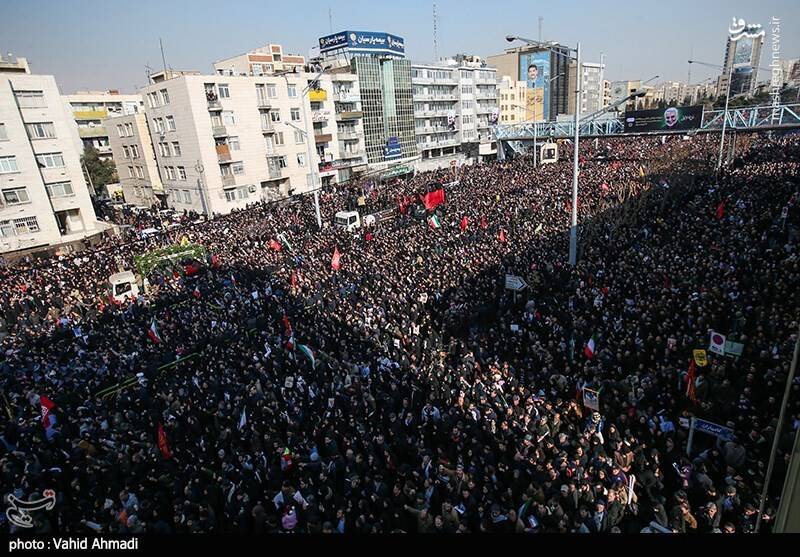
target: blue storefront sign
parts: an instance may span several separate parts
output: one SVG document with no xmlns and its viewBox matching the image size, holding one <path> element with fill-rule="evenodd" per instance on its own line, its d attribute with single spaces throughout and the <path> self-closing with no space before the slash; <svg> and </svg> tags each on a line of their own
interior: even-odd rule
<svg viewBox="0 0 800 557">
<path fill-rule="evenodd" d="M 404 38 L 387 33 L 363 31 L 343 31 L 319 38 L 319 52 L 323 53 L 342 48 L 346 48 L 351 51 L 366 53 L 380 53 L 400 56 L 404 56 Z"/>
<path fill-rule="evenodd" d="M 384 160 L 390 160 L 397 159 L 402 157 L 402 147 L 397 137 L 393 136 L 388 139 L 384 148 Z"/>
</svg>

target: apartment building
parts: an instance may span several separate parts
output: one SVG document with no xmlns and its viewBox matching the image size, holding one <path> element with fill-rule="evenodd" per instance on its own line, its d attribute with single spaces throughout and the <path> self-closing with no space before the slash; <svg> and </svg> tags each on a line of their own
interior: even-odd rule
<svg viewBox="0 0 800 557">
<path fill-rule="evenodd" d="M 478 161 L 497 153 L 492 128 L 499 120 L 498 92 L 496 70 L 472 62 L 449 60 L 441 64 L 412 64 L 412 96 L 414 103 L 414 127 L 421 159 L 417 165 L 421 170 L 449 165 L 452 160 Z"/>
<path fill-rule="evenodd" d="M 109 132 L 103 124 L 105 119 L 117 116 L 138 113 L 143 109 L 143 103 L 140 95 L 121 94 L 115 90 L 111 91 L 79 91 L 74 94 L 64 96 L 70 107 L 84 148 L 93 147 L 97 150 L 101 159 L 109 160 L 112 156 L 109 140 Z"/>
<path fill-rule="evenodd" d="M 182 75 L 153 83 L 142 90 L 155 156 L 168 204 L 176 210 L 192 210 L 203 214 L 219 213 L 224 214 L 253 202 L 280 198 L 309 191 L 319 182 L 320 166 L 324 167 L 327 183 L 339 179 L 338 171 L 363 165 L 363 147 L 339 137 L 338 122 L 358 120 L 361 116 L 337 114 L 334 80 L 305 73 L 260 76 Z M 341 163 L 340 149 L 346 145 L 348 160 Z M 361 128 L 356 122 L 353 127 L 357 139 Z M 335 167 L 336 173 L 330 174 L 327 162 Z"/>
<path fill-rule="evenodd" d="M 0 252 L 7 253 L 40 249 L 76 241 L 104 230 L 107 226 L 97 221 L 82 170 L 80 160 L 82 145 L 68 104 L 60 94 L 54 76 L 30 74 L 26 64 L 14 66 L 13 62 L 5 59 L 0 71 Z"/>
<path fill-rule="evenodd" d="M 581 64 L 582 69 L 581 86 L 582 91 L 580 113 L 582 116 L 592 114 L 599 111 L 607 105 L 606 82 L 603 77 L 605 65 L 600 63 L 593 63 L 585 62 Z M 575 91 L 569 90 L 568 113 L 574 115 L 575 103 Z M 570 82 L 575 84 L 575 73 L 576 63 L 570 62 Z"/>
<path fill-rule="evenodd" d="M 503 76 L 498 84 L 499 104 L 499 121 L 501 125 L 511 125 L 527 121 L 533 120 L 534 114 L 532 110 L 526 108 L 525 104 L 527 96 L 527 85 L 525 81 L 515 81 L 509 76 Z"/>
<path fill-rule="evenodd" d="M 240 55 L 214 62 L 214 73 L 219 75 L 238 76 L 262 76 L 282 72 L 304 72 L 305 56 L 293 54 L 284 54 L 281 45 L 269 44 Z"/>
<path fill-rule="evenodd" d="M 149 206 L 160 204 L 165 194 L 158 167 L 146 115 L 142 112 L 132 114 L 122 115 L 106 119 L 102 122 L 109 132 L 110 147 L 116 164 L 120 187 L 125 201 L 138 206 Z M 181 153 L 178 141 L 170 147 L 172 152 Z"/>
</svg>

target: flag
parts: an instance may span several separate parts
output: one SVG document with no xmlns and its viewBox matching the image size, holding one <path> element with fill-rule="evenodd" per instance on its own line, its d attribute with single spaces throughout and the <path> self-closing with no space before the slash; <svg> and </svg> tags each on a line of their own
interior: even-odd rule
<svg viewBox="0 0 800 557">
<path fill-rule="evenodd" d="M 161 343 L 162 340 L 157 327 L 155 318 L 153 318 L 151 322 L 150 326 L 148 330 L 148 335 L 151 339 L 151 340 L 157 344 Z"/>
<path fill-rule="evenodd" d="M 240 418 L 239 424 L 238 427 L 239 430 L 243 429 L 246 425 L 247 421 L 246 410 L 246 408 L 243 408 Z"/>
<path fill-rule="evenodd" d="M 438 217 L 439 216 L 433 215 L 428 219 L 428 223 L 431 229 L 437 229 L 441 227 L 441 223 Z"/>
<path fill-rule="evenodd" d="M 286 470 L 292 467 L 292 455 L 288 447 L 286 447 L 283 452 L 281 458 L 281 470 Z"/>
<path fill-rule="evenodd" d="M 292 327 L 289 319 L 287 315 L 284 314 L 282 318 L 283 323 L 286 336 L 291 336 L 292 334 Z"/>
<path fill-rule="evenodd" d="M 499 241 L 502 243 L 506 242 L 506 237 L 505 232 L 502 228 L 499 233 Z"/>
<path fill-rule="evenodd" d="M 593 359 L 596 354 L 596 343 L 595 336 L 594 333 L 586 344 L 584 348 L 584 355 L 589 359 Z"/>
<path fill-rule="evenodd" d="M 341 267 L 340 254 L 338 250 L 338 247 L 335 247 L 331 262 L 331 268 L 336 271 L 340 270 Z"/>
<path fill-rule="evenodd" d="M 201 297 L 201 293 L 198 286 L 196 284 L 194 291 L 193 290 L 193 295 L 196 299 L 200 299 Z"/>
<path fill-rule="evenodd" d="M 286 348 L 287 350 L 291 350 L 293 351 L 295 347 L 295 343 L 293 333 L 291 333 L 286 343 Z"/>
<path fill-rule="evenodd" d="M 480 227 L 485 230 L 486 229 L 488 228 L 488 222 L 485 216 L 483 218 L 482 216 L 480 223 Z"/>
<path fill-rule="evenodd" d="M 295 271 L 292 271 L 290 279 L 290 283 L 292 287 L 296 286 L 297 282 L 297 276 Z"/>
<path fill-rule="evenodd" d="M 42 420 L 42 424 L 45 430 L 47 439 L 51 439 L 55 432 L 53 428 L 56 422 L 56 418 L 53 412 L 53 410 L 56 406 L 49 398 L 43 395 L 40 395 L 40 403 Z"/>
<path fill-rule="evenodd" d="M 443 188 L 439 188 L 422 196 L 422 200 L 424 205 L 427 210 L 432 210 L 443 203 L 444 203 L 445 199 L 445 193 Z"/>
<path fill-rule="evenodd" d="M 274 239 L 270 239 L 269 245 L 271 249 L 277 252 L 280 252 L 282 248 L 282 245 Z"/>
<path fill-rule="evenodd" d="M 695 383 L 696 375 L 696 366 L 694 358 L 691 358 L 689 369 L 687 375 L 687 385 L 686 396 L 695 403 L 696 400 L 696 387 Z"/>
<path fill-rule="evenodd" d="M 311 363 L 313 370 L 316 364 L 316 360 L 313 351 L 306 345 L 302 344 L 298 344 L 299 350 L 308 358 Z"/>
<path fill-rule="evenodd" d="M 290 253 L 294 253 L 294 251 L 293 247 L 289 241 L 282 232 L 281 234 L 278 234 L 278 239 L 282 245 L 288 249 Z"/>
<path fill-rule="evenodd" d="M 159 421 L 157 435 L 158 439 L 158 446 L 164 458 L 168 459 L 172 458 L 172 454 L 169 448 L 168 441 L 167 437 L 162 424 Z"/>
<path fill-rule="evenodd" d="M 232 273 L 230 277 L 233 288 L 236 288 L 237 286 L 237 282 L 233 274 Z"/>
<path fill-rule="evenodd" d="M 715 216 L 717 220 L 721 220 L 724 216 L 725 207 L 726 203 L 726 200 L 723 200 L 718 206 L 716 210 Z"/>
<path fill-rule="evenodd" d="M 372 240 L 373 239 L 373 235 L 371 232 L 367 232 L 365 235 L 365 241 L 368 242 Z"/>
<path fill-rule="evenodd" d="M 462 231 L 465 231 L 467 229 L 468 225 L 468 220 L 466 216 L 463 216 L 460 223 L 460 227 Z"/>
</svg>

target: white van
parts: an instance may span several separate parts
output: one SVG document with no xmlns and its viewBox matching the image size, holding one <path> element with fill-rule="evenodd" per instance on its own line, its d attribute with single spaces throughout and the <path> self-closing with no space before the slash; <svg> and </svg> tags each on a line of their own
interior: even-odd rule
<svg viewBox="0 0 800 557">
<path fill-rule="evenodd" d="M 341 211 L 336 213 L 334 222 L 337 227 L 343 228 L 349 231 L 354 230 L 361 227 L 361 221 L 359 213 L 356 211 Z"/>
<path fill-rule="evenodd" d="M 124 271 L 111 275 L 108 279 L 110 295 L 114 300 L 121 303 L 129 299 L 136 299 L 139 294 L 139 288 L 135 274 L 131 271 Z"/>
</svg>

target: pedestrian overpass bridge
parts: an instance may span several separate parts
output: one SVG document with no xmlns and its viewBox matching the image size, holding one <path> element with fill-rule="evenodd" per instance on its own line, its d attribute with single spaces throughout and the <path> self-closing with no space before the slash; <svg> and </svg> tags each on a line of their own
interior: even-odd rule
<svg viewBox="0 0 800 557">
<path fill-rule="evenodd" d="M 649 132 L 636 134 L 624 132 L 624 118 L 598 118 L 579 121 L 579 133 L 582 138 L 628 135 L 690 134 L 706 132 L 720 132 L 725 124 L 726 130 L 747 131 L 762 131 L 792 129 L 800 128 L 800 103 L 774 106 L 770 105 L 732 108 L 726 110 L 704 110 L 701 125 L 694 130 Z M 574 120 L 559 122 L 527 122 L 509 125 L 497 125 L 494 129 L 496 140 L 503 142 L 528 141 L 543 141 L 570 138 L 574 138 Z"/>
</svg>

